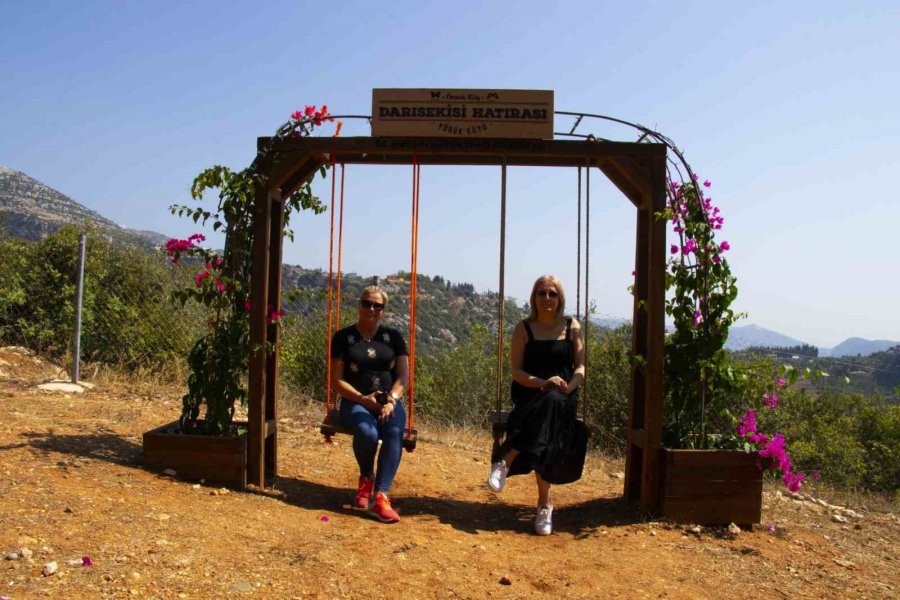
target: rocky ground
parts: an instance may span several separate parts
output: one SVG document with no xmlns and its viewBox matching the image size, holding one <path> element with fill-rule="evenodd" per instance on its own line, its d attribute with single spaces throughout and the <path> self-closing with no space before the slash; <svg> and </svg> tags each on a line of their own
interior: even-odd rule
<svg viewBox="0 0 900 600">
<path fill-rule="evenodd" d="M 900 597 L 900 519 L 887 510 L 821 498 L 822 491 L 791 497 L 772 488 L 765 492 L 763 524 L 748 531 L 696 527 L 651 520 L 622 501 L 621 463 L 591 456 L 582 481 L 554 489 L 555 534 L 541 539 L 531 533 L 535 487 L 529 478 L 513 478 L 499 498 L 486 490 L 489 439 L 487 434 L 422 428 L 418 450 L 405 456 L 392 495 L 403 521 L 385 526 L 348 507 L 355 475 L 349 439 L 326 445 L 315 428 L 321 415 L 307 406 L 285 405 L 280 425 L 279 477 L 266 493 L 238 493 L 142 469 L 141 433 L 177 417 L 180 390 L 102 377 L 85 393 L 40 390 L 35 386 L 59 375 L 58 369 L 20 349 L 1 348 L 0 357 L 0 560 L 0 598 L 400 598 L 527 598 L 531 597 L 620 598 L 883 598 Z"/>
</svg>

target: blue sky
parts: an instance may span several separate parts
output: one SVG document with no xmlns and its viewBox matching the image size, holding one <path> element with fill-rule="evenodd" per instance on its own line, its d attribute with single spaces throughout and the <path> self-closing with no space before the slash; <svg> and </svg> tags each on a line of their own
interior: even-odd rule
<svg viewBox="0 0 900 600">
<path fill-rule="evenodd" d="M 253 157 L 257 136 L 268 135 L 298 106 L 326 103 L 337 114 L 369 113 L 372 87 L 514 88 L 555 90 L 556 109 L 606 114 L 647 125 L 673 138 L 702 177 L 712 180 L 711 196 L 727 217 L 720 239 L 731 243 L 729 258 L 741 289 L 737 307 L 750 315 L 746 320 L 820 346 L 833 346 L 849 336 L 900 340 L 900 253 L 896 243 L 900 206 L 895 178 L 900 171 L 900 35 L 900 5 L 896 2 L 372 2 L 45 2 L 4 1 L 0 7 L 0 164 L 28 174 L 125 226 L 184 236 L 195 231 L 192 224 L 170 216 L 168 205 L 188 202 L 192 177 L 214 163 L 242 169 Z M 497 290 L 500 169 L 434 167 L 422 169 L 419 271 Z M 575 173 L 565 169 L 510 169 L 506 293 L 522 300 L 538 274 L 556 272 L 575 296 Z M 344 269 L 368 275 L 408 269 L 410 168 L 353 166 L 348 167 Z M 601 315 L 629 317 L 634 215 L 629 203 L 596 171 L 592 176 L 590 295 Z M 309 267 L 327 267 L 327 216 L 301 215 L 295 222 L 297 242 L 286 245 L 286 261 Z M 630 130 L 596 127 L 601 136 L 633 141 Z M 346 124 L 344 135 L 368 135 L 367 126 Z M 328 187 L 319 182 L 315 188 L 327 201 Z"/>
</svg>

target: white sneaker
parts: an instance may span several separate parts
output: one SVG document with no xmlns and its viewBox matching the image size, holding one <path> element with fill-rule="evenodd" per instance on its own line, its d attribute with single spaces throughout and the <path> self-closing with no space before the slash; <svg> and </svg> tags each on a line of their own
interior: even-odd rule
<svg viewBox="0 0 900 600">
<path fill-rule="evenodd" d="M 538 507 L 537 515 L 534 524 L 536 535 L 550 535 L 552 532 L 552 515 L 553 509 L 552 505 L 543 505 Z"/>
<path fill-rule="evenodd" d="M 498 493 L 502 491 L 505 485 L 509 467 L 504 459 L 492 464 L 491 472 L 487 481 L 488 487 L 493 491 Z"/>
</svg>

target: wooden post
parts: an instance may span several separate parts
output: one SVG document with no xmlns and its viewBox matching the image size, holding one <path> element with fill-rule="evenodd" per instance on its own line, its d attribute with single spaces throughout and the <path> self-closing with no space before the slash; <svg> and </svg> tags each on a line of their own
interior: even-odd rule
<svg viewBox="0 0 900 600">
<path fill-rule="evenodd" d="M 270 323 L 267 329 L 267 340 L 271 349 L 266 358 L 266 373 L 265 420 L 268 425 L 265 435 L 265 478 L 274 478 L 277 474 L 277 439 L 280 347 L 280 324 Z M 281 193 L 273 192 L 269 197 L 271 215 L 269 240 L 270 248 L 268 274 L 268 302 L 276 312 L 281 309 L 282 267 L 284 216 L 284 201 Z"/>
<path fill-rule="evenodd" d="M 646 364 L 635 363 L 631 370 L 631 386 L 628 416 L 626 448 L 626 464 L 624 488 L 625 497 L 632 502 L 641 500 L 643 465 L 646 394 Z M 646 205 L 650 203 L 638 204 L 636 221 L 635 274 L 633 293 L 633 309 L 632 354 L 646 360 L 647 354 L 647 313 L 645 309 L 648 289 L 649 220 Z"/>
<path fill-rule="evenodd" d="M 268 305 L 271 204 L 269 193 L 265 182 L 257 186 L 253 218 L 253 238 L 251 279 L 250 342 L 248 408 L 248 483 L 264 488 L 265 467 L 264 463 L 265 447 L 265 403 L 267 396 L 267 383 L 266 379 L 267 363 L 266 343 L 267 339 L 267 326 L 266 322 Z M 268 165 L 266 160 L 260 170 L 265 177 L 268 173 Z"/>
<path fill-rule="evenodd" d="M 648 204 L 649 232 L 647 264 L 648 269 L 646 317 L 647 315 L 647 329 L 645 385 L 643 476 L 641 495 L 641 507 L 648 511 L 658 513 L 660 506 L 660 455 L 661 441 L 664 364 L 664 321 L 666 250 L 666 221 L 654 215 L 665 208 L 666 197 L 665 186 L 665 155 L 654 157 L 650 167 L 651 193 Z"/>
</svg>

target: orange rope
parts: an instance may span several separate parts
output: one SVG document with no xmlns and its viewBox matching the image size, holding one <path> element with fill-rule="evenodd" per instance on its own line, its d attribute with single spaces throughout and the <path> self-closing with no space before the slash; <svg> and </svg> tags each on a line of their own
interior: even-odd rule
<svg viewBox="0 0 900 600">
<path fill-rule="evenodd" d="M 410 294 L 410 328 L 409 377 L 408 388 L 409 406 L 407 428 L 407 437 L 410 437 L 413 430 L 415 366 L 417 284 L 417 257 L 418 235 L 419 203 L 420 177 L 420 167 L 417 156 L 413 155 L 413 180 L 412 203 L 411 234 L 411 271 Z"/>
<path fill-rule="evenodd" d="M 340 319 L 341 303 L 342 281 L 342 237 L 343 225 L 344 203 L 344 183 L 345 165 L 341 162 L 341 171 L 340 194 L 338 249 L 337 274 L 337 281 L 336 285 L 337 289 L 336 308 L 335 325 L 335 329 L 340 329 L 341 320 Z"/>
<path fill-rule="evenodd" d="M 328 290 L 327 319 L 326 354 L 326 380 L 325 384 L 326 394 L 325 402 L 326 414 L 326 423 L 330 414 L 332 397 L 331 388 L 331 378 L 332 366 L 331 351 L 333 330 L 332 325 L 333 279 L 334 224 L 335 188 L 336 181 L 334 165 L 336 161 L 332 157 L 332 172 L 330 228 L 329 261 Z M 327 442 L 329 436 L 325 436 Z"/>
</svg>

